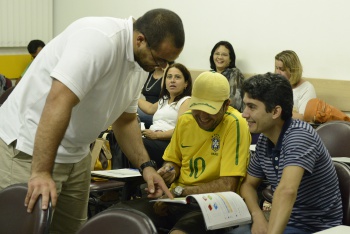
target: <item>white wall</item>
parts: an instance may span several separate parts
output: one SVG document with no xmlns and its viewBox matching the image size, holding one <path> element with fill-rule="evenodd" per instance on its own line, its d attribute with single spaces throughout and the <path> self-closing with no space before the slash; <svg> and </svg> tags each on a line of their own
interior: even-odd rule
<svg viewBox="0 0 350 234">
<path fill-rule="evenodd" d="M 209 69 L 209 55 L 214 44 L 220 40 L 228 40 L 233 44 L 237 57 L 237 66 L 245 73 L 264 73 L 268 71 L 273 71 L 274 63 L 274 56 L 279 52 L 286 49 L 292 49 L 298 54 L 304 67 L 304 77 L 350 80 L 350 15 L 348 11 L 350 7 L 350 1 L 345 0 L 245 0 L 114 0 L 54 0 L 54 36 L 62 31 L 69 23 L 83 16 L 113 16 L 126 19 L 130 14 L 136 18 L 148 10 L 161 7 L 170 9 L 179 14 L 183 21 L 186 33 L 186 42 L 184 50 L 177 61 L 192 69 Z"/>
</svg>

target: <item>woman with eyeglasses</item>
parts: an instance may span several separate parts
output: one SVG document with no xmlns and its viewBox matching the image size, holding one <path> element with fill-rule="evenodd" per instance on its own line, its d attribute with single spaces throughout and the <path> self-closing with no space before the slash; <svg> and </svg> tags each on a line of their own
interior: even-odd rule
<svg viewBox="0 0 350 234">
<path fill-rule="evenodd" d="M 162 157 L 165 149 L 169 143 L 175 127 L 178 117 L 188 110 L 188 105 L 192 90 L 192 79 L 190 73 L 186 67 L 178 62 L 173 64 L 169 65 L 164 74 L 162 87 L 160 95 L 159 101 L 153 104 L 142 99 L 139 99 L 138 106 L 145 114 L 153 114 L 153 122 L 149 129 L 142 130 L 143 142 L 148 153 L 151 159 L 157 163 L 158 168 L 162 167 L 163 161 Z"/>
<path fill-rule="evenodd" d="M 229 42 L 225 41 L 219 41 L 213 48 L 211 52 L 210 59 L 210 66 L 212 70 L 222 74 L 228 79 L 230 86 L 230 93 L 231 105 L 236 109 L 241 112 L 243 111 L 243 103 L 241 95 L 241 87 L 244 80 L 244 77 L 240 70 L 235 65 L 236 60 L 236 56 L 233 47 Z"/>
</svg>

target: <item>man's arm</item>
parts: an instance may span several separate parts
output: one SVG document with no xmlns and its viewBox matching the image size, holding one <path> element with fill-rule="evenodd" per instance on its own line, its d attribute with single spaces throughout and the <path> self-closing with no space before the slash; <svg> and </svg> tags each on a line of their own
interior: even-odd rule
<svg viewBox="0 0 350 234">
<path fill-rule="evenodd" d="M 255 234 L 256 233 L 266 233 L 267 231 L 267 226 L 268 224 L 262 211 L 258 203 L 257 189 L 260 184 L 262 180 L 262 179 L 254 177 L 248 174 L 247 175 L 241 186 L 240 191 L 242 197 L 247 205 L 252 217 L 253 221 L 251 232 L 251 233 Z"/>
<path fill-rule="evenodd" d="M 185 196 L 193 194 L 209 193 L 214 192 L 232 191 L 236 191 L 239 183 L 240 177 L 238 176 L 225 176 L 207 183 L 195 186 L 185 186 L 183 192 L 181 196 Z"/>
<path fill-rule="evenodd" d="M 136 113 L 128 113 L 124 112 L 113 124 L 112 127 L 117 141 L 122 150 L 134 166 L 138 168 L 142 165 L 141 164 L 150 160 L 149 156 L 143 144 L 141 135 L 141 131 L 138 123 Z M 162 195 L 157 193 L 161 191 L 154 186 L 156 185 L 170 197 L 172 196 L 164 181 L 160 175 L 151 167 L 146 167 L 143 171 L 143 179 L 147 182 L 148 186 L 148 190 L 150 193 L 150 198 Z"/>
<path fill-rule="evenodd" d="M 304 173 L 304 168 L 297 166 L 286 166 L 283 171 L 281 180 L 276 189 L 274 193 L 270 218 L 269 217 L 268 233 L 283 233 L 284 230 L 287 224 L 293 207 L 296 199 L 299 186 Z"/>
<path fill-rule="evenodd" d="M 57 199 L 56 187 L 51 175 L 58 147 L 66 131 L 70 120 L 72 108 L 79 103 L 78 97 L 68 88 L 64 84 L 57 80 L 53 79 L 52 85 L 45 104 L 37 130 L 35 138 L 33 156 L 31 176 L 28 183 L 28 191 L 25 200 L 28 212 L 30 213 L 39 195 L 42 195 L 42 209 L 47 209 L 50 196 L 51 198 L 52 206 L 55 207 Z"/>
<path fill-rule="evenodd" d="M 141 99 L 139 99 L 138 102 L 138 107 L 145 113 L 151 115 L 155 114 L 156 110 L 157 112 L 158 106 L 158 102 L 153 103 L 153 104 L 145 100 Z"/>
</svg>

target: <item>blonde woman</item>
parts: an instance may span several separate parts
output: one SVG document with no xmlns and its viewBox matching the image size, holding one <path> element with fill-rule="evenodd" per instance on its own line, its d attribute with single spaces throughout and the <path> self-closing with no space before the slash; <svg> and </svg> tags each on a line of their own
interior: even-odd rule
<svg viewBox="0 0 350 234">
<path fill-rule="evenodd" d="M 280 74 L 287 78 L 292 86 L 293 90 L 293 99 L 294 103 L 293 112 L 293 119 L 299 119 L 304 120 L 304 115 L 305 109 L 308 101 L 313 98 L 316 98 L 316 93 L 313 85 L 309 82 L 302 78 L 302 74 L 303 70 L 299 59 L 297 55 L 294 51 L 290 50 L 286 50 L 279 53 L 275 56 L 275 73 Z"/>
</svg>

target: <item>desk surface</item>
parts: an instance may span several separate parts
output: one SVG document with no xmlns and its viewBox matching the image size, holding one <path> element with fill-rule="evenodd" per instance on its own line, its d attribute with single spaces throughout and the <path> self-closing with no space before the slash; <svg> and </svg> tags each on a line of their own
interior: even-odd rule
<svg viewBox="0 0 350 234">
<path fill-rule="evenodd" d="M 106 178 L 112 180 L 121 181 L 125 182 L 125 184 L 122 191 L 122 195 L 121 200 L 126 201 L 124 200 L 128 200 L 132 197 L 133 197 L 136 191 L 140 184 L 145 183 L 140 173 L 137 169 L 124 168 L 124 169 L 105 170 L 97 171 L 91 171 L 91 175 L 95 177 Z"/>
<path fill-rule="evenodd" d="M 350 226 L 341 225 L 339 226 L 338 226 L 328 229 L 318 232 L 314 233 L 317 234 L 349 234 L 350 232 Z"/>
<path fill-rule="evenodd" d="M 350 162 L 350 158 L 348 157 L 332 157 L 332 160 L 335 161 L 341 162 L 349 164 Z"/>
</svg>

